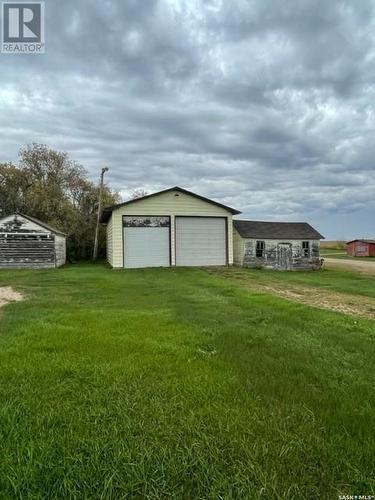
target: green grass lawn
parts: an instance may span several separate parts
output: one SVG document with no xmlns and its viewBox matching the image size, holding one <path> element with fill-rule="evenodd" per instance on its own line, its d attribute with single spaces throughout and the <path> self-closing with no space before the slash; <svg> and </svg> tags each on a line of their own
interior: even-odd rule
<svg viewBox="0 0 375 500">
<path fill-rule="evenodd" d="M 325 256 L 334 256 L 347 255 L 347 253 L 346 249 L 341 249 L 325 248 L 321 248 L 320 251 L 320 255 L 324 257 Z"/>
<path fill-rule="evenodd" d="M 272 499 L 337 498 L 338 494 L 375 494 L 375 335 L 374 322 L 312 308 L 264 294 L 251 293 L 224 279 L 196 269 L 168 269 L 112 271 L 105 267 L 85 265 L 46 271 L 0 272 L 0 285 L 11 285 L 28 296 L 26 301 L 9 305 L 0 311 L 0 498 L 101 498 Z M 322 280 L 325 284 L 345 281 L 357 288 L 369 286 L 362 278 L 331 271 L 327 273 L 287 273 L 288 279 Z"/>
</svg>

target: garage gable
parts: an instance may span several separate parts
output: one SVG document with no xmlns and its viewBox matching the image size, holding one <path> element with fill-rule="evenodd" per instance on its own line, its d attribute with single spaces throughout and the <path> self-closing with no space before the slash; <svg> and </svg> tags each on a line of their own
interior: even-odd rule
<svg viewBox="0 0 375 500">
<path fill-rule="evenodd" d="M 149 195 L 136 199 L 132 200 L 104 209 L 101 220 L 104 224 L 108 221 L 112 213 L 120 211 L 123 214 L 139 214 L 143 211 L 146 215 L 149 210 L 162 210 L 170 212 L 183 214 L 190 211 L 192 215 L 203 213 L 211 213 L 219 215 L 239 214 L 239 211 L 215 201 L 176 186 L 172 188 Z"/>
</svg>

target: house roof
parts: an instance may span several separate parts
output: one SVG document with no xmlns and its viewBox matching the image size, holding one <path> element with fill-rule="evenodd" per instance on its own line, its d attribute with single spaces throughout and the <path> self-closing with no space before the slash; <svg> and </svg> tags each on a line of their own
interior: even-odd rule
<svg viewBox="0 0 375 500">
<path fill-rule="evenodd" d="M 20 216 L 42 227 L 55 234 L 56 234 L 64 236 L 66 234 L 57 229 L 43 222 L 36 218 L 20 213 L 12 213 L 14 214 L 9 214 L 6 216 L 0 218 L 0 222 L 4 219 L 13 215 L 16 216 Z"/>
<path fill-rule="evenodd" d="M 227 210 L 233 214 L 240 214 L 241 212 L 237 210 L 210 199 L 197 194 L 182 188 L 177 186 L 170 188 L 154 193 L 124 202 L 104 209 L 101 216 L 101 223 L 107 223 L 113 211 L 121 207 L 131 204 L 136 203 L 139 201 L 154 197 L 168 192 L 177 191 L 189 195 L 206 202 L 210 203 Z"/>
<path fill-rule="evenodd" d="M 354 239 L 356 240 L 352 240 L 346 243 L 349 244 L 355 242 L 362 242 L 366 243 L 375 244 L 375 240 L 371 239 Z"/>
<path fill-rule="evenodd" d="M 323 239 L 325 238 L 309 224 L 304 222 L 271 222 L 259 221 L 237 220 L 233 220 L 234 227 L 243 238 L 283 239 Z"/>
</svg>

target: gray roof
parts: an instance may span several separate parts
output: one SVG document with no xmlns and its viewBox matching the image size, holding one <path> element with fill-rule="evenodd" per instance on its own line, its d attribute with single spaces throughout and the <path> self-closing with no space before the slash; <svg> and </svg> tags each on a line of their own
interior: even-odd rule
<svg viewBox="0 0 375 500">
<path fill-rule="evenodd" d="M 305 222 L 269 222 L 259 221 L 233 220 L 234 227 L 243 238 L 281 239 L 323 239 L 325 238 L 309 224 Z"/>
<path fill-rule="evenodd" d="M 127 201 L 104 209 L 101 215 L 101 222 L 106 223 L 110 218 L 112 212 L 118 208 L 149 198 L 165 193 L 173 191 L 177 191 L 194 197 L 212 204 L 225 209 L 234 214 L 240 214 L 241 212 L 237 210 L 210 199 L 189 191 L 185 189 L 184 189 L 177 186 L 170 188 L 148 195 L 133 199 Z"/>
</svg>

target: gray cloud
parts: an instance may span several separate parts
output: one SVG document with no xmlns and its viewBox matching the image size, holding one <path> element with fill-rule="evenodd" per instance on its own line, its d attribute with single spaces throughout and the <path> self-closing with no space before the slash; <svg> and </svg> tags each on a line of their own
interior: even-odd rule
<svg viewBox="0 0 375 500">
<path fill-rule="evenodd" d="M 287 0 L 283 2 L 242 0 L 197 2 L 178 0 L 74 1 L 54 2 L 46 1 L 46 54 L 37 56 L 0 55 L 0 131 L 2 139 L 2 160 L 16 160 L 19 146 L 35 141 L 66 150 L 87 168 L 93 179 L 103 164 L 110 166 L 108 181 L 126 197 L 132 189 L 139 187 L 152 191 L 177 184 L 241 209 L 247 217 L 265 219 L 309 220 L 330 238 L 375 235 L 374 116 L 375 88 L 375 19 L 373 2 Z"/>
</svg>

